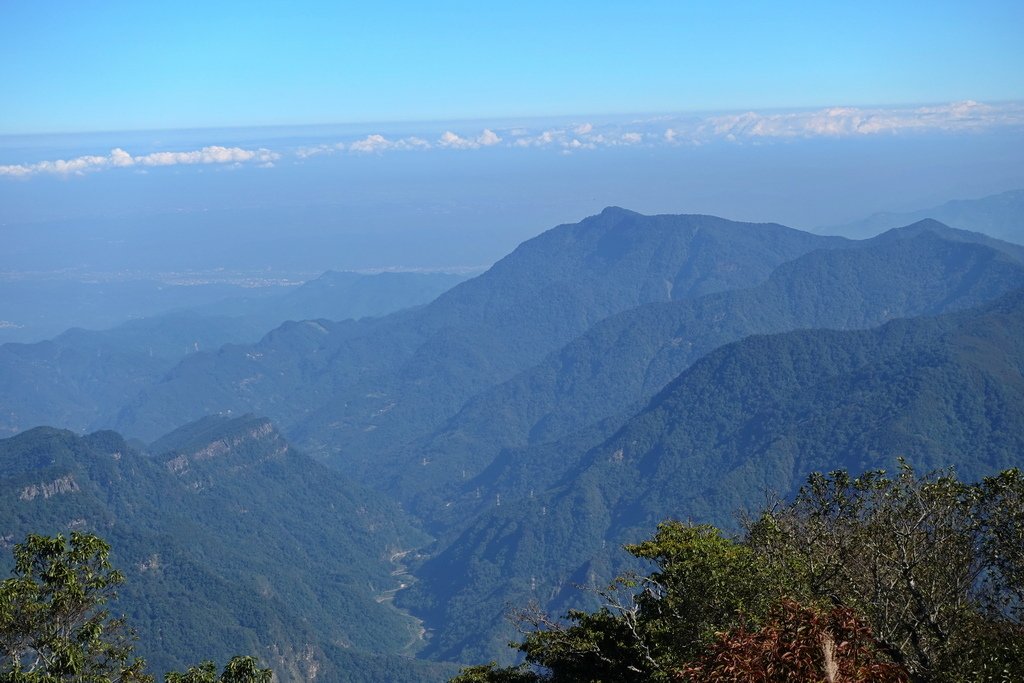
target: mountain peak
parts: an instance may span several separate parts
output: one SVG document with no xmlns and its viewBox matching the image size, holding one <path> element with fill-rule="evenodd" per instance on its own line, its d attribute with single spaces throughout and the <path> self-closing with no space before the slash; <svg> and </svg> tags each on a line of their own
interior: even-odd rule
<svg viewBox="0 0 1024 683">
<path fill-rule="evenodd" d="M 633 211 L 617 206 L 607 206 L 600 212 L 599 216 L 633 216 L 642 215 L 637 212 Z"/>
<path fill-rule="evenodd" d="M 930 218 L 926 218 L 901 227 L 892 228 L 872 238 L 865 240 L 866 244 L 913 238 L 917 238 L 925 234 L 929 234 L 944 240 L 965 243 L 972 243 L 986 246 L 1001 252 L 1020 262 L 1024 263 L 1024 249 L 1020 245 L 1004 241 L 979 232 L 952 227 L 940 221 Z"/>
<path fill-rule="evenodd" d="M 941 222 L 931 218 L 926 218 L 904 226 L 891 228 L 872 238 L 881 241 L 885 241 L 891 239 L 902 239 L 919 235 L 927 232 L 939 235 L 947 235 L 958 232 Z"/>
</svg>

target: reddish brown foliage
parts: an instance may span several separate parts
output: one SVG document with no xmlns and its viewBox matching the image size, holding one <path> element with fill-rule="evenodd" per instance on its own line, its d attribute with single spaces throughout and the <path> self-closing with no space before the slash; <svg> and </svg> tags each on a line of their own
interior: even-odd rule
<svg viewBox="0 0 1024 683">
<path fill-rule="evenodd" d="M 887 659 L 880 651 L 869 627 L 849 609 L 839 608 L 823 613 L 803 607 L 794 601 L 782 601 L 764 625 L 753 631 L 744 626 L 720 635 L 700 661 L 678 672 L 676 680 L 715 683 L 737 682 L 752 683 L 810 682 L 845 683 L 905 683 L 910 680 L 905 670 Z"/>
</svg>

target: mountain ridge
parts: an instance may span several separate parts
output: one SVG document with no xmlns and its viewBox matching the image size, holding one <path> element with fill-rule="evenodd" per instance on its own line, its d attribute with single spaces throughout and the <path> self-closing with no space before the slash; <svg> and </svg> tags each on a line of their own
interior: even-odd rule
<svg viewBox="0 0 1024 683">
<path fill-rule="evenodd" d="M 536 603 L 555 612 L 581 604 L 574 585 L 600 586 L 625 567 L 616 563 L 614 551 L 620 544 L 647 537 L 658 521 L 671 518 L 736 527 L 733 511 L 759 507 L 767 490 L 785 496 L 812 470 L 892 468 L 900 455 L 921 470 L 955 465 L 961 478 L 974 479 L 1021 463 L 1024 432 L 1024 289 L 1016 289 L 993 302 L 941 316 L 898 319 L 873 329 L 848 331 L 808 330 L 753 336 L 725 345 L 702 357 L 627 419 L 575 441 L 580 451 L 550 485 L 508 491 L 417 568 L 421 580 L 403 598 L 431 624 L 445 624 L 426 653 L 438 657 L 478 656 L 491 651 L 478 637 L 483 623 L 494 647 L 511 633 L 500 618 L 502 604 Z M 537 460 L 573 447 L 571 438 L 535 453 Z M 474 623 L 475 631 L 463 630 L 462 623 Z"/>
<path fill-rule="evenodd" d="M 806 327 L 844 329 L 874 326 L 894 317 L 932 314 L 976 305 L 1024 284 L 1022 265 L 987 246 L 954 242 L 929 230 L 905 232 L 903 239 L 872 240 L 855 248 L 813 251 L 778 267 L 765 282 L 751 288 L 722 292 L 684 301 L 648 304 L 609 317 L 535 366 L 467 402 L 439 431 L 407 450 L 408 460 L 424 459 L 455 471 L 447 480 L 421 472 L 409 473 L 409 480 L 391 479 L 387 487 L 392 490 L 435 490 L 427 501 L 414 509 L 429 519 L 435 512 L 421 505 L 444 505 L 446 511 L 472 502 L 466 498 L 478 484 L 474 477 L 505 449 L 534 446 L 566 435 L 577 427 L 610 417 L 647 398 L 708 351 L 749 334 L 779 332 Z M 450 489 L 465 480 L 461 494 Z"/>
<path fill-rule="evenodd" d="M 275 330 L 253 347 L 226 347 L 214 355 L 196 354 L 128 404 L 118 417 L 98 424 L 145 437 L 198 415 L 229 410 L 267 413 L 311 453 L 363 470 L 380 467 L 354 458 L 358 453 L 376 451 L 428 430 L 454 413 L 466 398 L 532 364 L 604 317 L 644 302 L 681 298 L 755 282 L 767 276 L 775 265 L 820 246 L 845 242 L 839 238 L 824 238 L 770 224 L 756 226 L 712 218 L 668 216 L 648 217 L 612 210 L 577 223 L 559 226 L 526 242 L 484 274 L 454 287 L 426 307 L 345 328 L 324 324 L 314 330 L 309 323 Z M 198 406 L 186 396 L 209 398 Z"/>
<path fill-rule="evenodd" d="M 194 664 L 196 642 L 204 642 L 203 655 L 222 660 L 240 652 L 256 654 L 275 669 L 280 680 L 309 680 L 315 676 L 351 680 L 384 679 L 388 670 L 403 679 L 428 680 L 452 671 L 451 665 L 420 665 L 396 654 L 423 637 L 418 622 L 375 597 L 397 584 L 391 556 L 426 541 L 397 508 L 347 481 L 344 477 L 291 448 L 266 418 L 215 416 L 181 428 L 157 441 L 152 455 L 134 450 L 117 432 L 103 431 L 83 436 L 43 426 L 0 441 L 0 537 L 7 546 L 28 534 L 88 530 L 111 541 L 114 563 L 127 575 L 118 606 L 142 636 L 137 649 L 157 672 Z"/>
</svg>

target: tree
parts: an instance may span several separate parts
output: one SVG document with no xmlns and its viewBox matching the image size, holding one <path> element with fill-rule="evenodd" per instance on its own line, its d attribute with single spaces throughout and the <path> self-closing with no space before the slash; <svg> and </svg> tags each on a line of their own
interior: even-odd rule
<svg viewBox="0 0 1024 683">
<path fill-rule="evenodd" d="M 761 618 L 779 595 L 780 581 L 770 576 L 768 566 L 746 546 L 726 537 L 716 528 L 707 525 L 693 526 L 673 521 L 659 525 L 653 538 L 636 545 L 626 546 L 626 550 L 637 557 L 655 562 L 657 569 L 648 576 L 625 582 L 642 588 L 633 598 L 633 608 L 619 611 L 627 623 L 635 623 L 645 661 L 657 670 L 671 670 L 696 656 L 719 632 L 739 623 L 742 618 Z"/>
<path fill-rule="evenodd" d="M 15 565 L 14 576 L 0 583 L 0 646 L 5 657 L 0 669 L 0 682 L 33 682 L 80 681 L 84 683 L 153 681 L 144 671 L 145 661 L 132 655 L 135 636 L 122 619 L 112 618 L 105 605 L 116 596 L 116 589 L 123 581 L 122 575 L 111 567 L 108 558 L 110 547 L 100 537 L 74 531 L 70 539 L 32 535 L 14 548 Z"/>
<path fill-rule="evenodd" d="M 782 585 L 767 576 L 767 566 L 746 547 L 723 536 L 719 530 L 709 526 L 694 526 L 676 522 L 661 523 L 653 539 L 625 548 L 636 557 L 654 562 L 655 570 L 647 576 L 625 575 L 599 594 L 606 606 L 596 612 L 570 611 L 565 624 L 551 619 L 538 610 L 526 610 L 518 618 L 529 630 L 517 648 L 525 654 L 526 663 L 534 668 L 500 668 L 490 665 L 468 669 L 456 680 L 460 683 L 520 681 L 620 681 L 625 682 L 666 681 L 714 640 L 716 634 L 755 616 L 768 613 L 774 594 L 768 587 Z"/>
<path fill-rule="evenodd" d="M 985 479 L 979 487 L 980 491 L 977 508 L 977 514 L 983 534 L 982 550 L 989 570 L 985 576 L 985 597 L 987 608 L 1019 626 L 1024 620 L 1024 475 L 1016 468 Z"/>
<path fill-rule="evenodd" d="M 895 662 L 905 666 L 914 681 L 1002 680 L 1000 671 L 1009 671 L 1011 679 L 1024 676 L 1024 631 L 1020 628 L 1021 545 L 1024 516 L 1021 511 L 1021 474 L 1013 469 L 977 485 L 964 484 L 948 471 L 919 476 L 903 461 L 895 477 L 876 471 L 854 478 L 844 471 L 812 475 L 792 503 L 768 510 L 749 529 L 746 544 L 779 572 L 794 576 L 803 600 L 852 608 L 867 619 L 880 645 Z"/>
<path fill-rule="evenodd" d="M 272 673 L 270 669 L 260 668 L 257 661 L 254 657 L 248 657 L 236 656 L 230 660 L 218 678 L 216 671 L 216 665 L 211 661 L 205 661 L 197 666 L 191 667 L 183 673 L 171 672 L 165 675 L 165 683 L 269 683 L 272 679 Z"/>
<path fill-rule="evenodd" d="M 67 541 L 61 534 L 54 537 L 30 535 L 14 548 L 14 576 L 0 583 L 0 647 L 4 656 L 0 669 L 0 683 L 58 683 L 62 681 L 81 683 L 152 683 L 153 678 L 145 672 L 145 660 L 132 655 L 136 636 L 122 618 L 113 618 L 105 606 L 116 597 L 116 588 L 124 582 L 122 574 L 113 568 L 108 560 L 110 546 L 99 537 L 88 533 L 73 532 Z M 218 678 L 213 662 L 205 662 L 182 673 L 168 673 L 165 678 L 166 683 L 269 683 L 272 679 L 271 670 L 260 668 L 254 657 L 233 657 Z"/>
</svg>

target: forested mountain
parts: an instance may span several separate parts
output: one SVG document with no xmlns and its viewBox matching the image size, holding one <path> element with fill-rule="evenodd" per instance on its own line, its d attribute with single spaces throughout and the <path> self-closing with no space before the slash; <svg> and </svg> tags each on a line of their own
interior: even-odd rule
<svg viewBox="0 0 1024 683">
<path fill-rule="evenodd" d="M 283 323 L 254 343 L 215 345 L 214 311 L 137 322 L 103 333 L 72 331 L 49 343 L 0 348 L 1 408 L 10 430 L 41 420 L 81 429 L 114 426 L 127 437 L 157 441 L 132 448 L 112 431 L 82 437 L 51 429 L 32 430 L 0 443 L 1 534 L 9 545 L 27 533 L 85 527 L 108 538 L 128 575 L 124 604 L 142 633 L 142 652 L 163 670 L 193 661 L 188 635 L 198 629 L 214 658 L 254 652 L 291 679 L 435 680 L 451 669 L 401 656 L 418 652 L 436 661 L 482 661 L 506 655 L 506 608 L 533 601 L 556 612 L 581 600 L 575 585 L 607 582 L 621 567 L 620 544 L 645 538 L 667 516 L 730 526 L 732 510 L 760 505 L 767 487 L 785 495 L 812 470 L 890 468 L 901 454 L 921 469 L 954 464 L 967 480 L 1019 463 L 1024 430 L 1024 322 L 1024 247 L 926 220 L 862 241 L 813 235 L 772 224 L 742 224 L 706 216 L 646 216 L 611 207 L 577 224 L 559 226 L 525 243 L 482 275 L 458 285 L 424 306 L 359 320 L 308 319 Z M 293 292 L 292 311 L 315 301 L 371 306 L 406 289 L 330 273 Z M 312 458 L 290 446 L 269 421 Z M 270 418 L 231 418 L 251 411 Z"/>
<path fill-rule="evenodd" d="M 442 273 L 383 273 L 371 275 L 345 272 L 330 272 L 284 293 L 223 300 L 218 303 L 127 322 L 103 331 L 71 329 L 51 340 L 30 344 L 11 343 L 0 346 L 0 385 L 6 389 L 0 397 L 0 432 L 12 433 L 45 424 L 81 431 L 122 405 L 127 398 L 156 382 L 185 356 L 198 351 L 212 351 L 227 343 L 250 343 L 288 319 L 327 318 L 334 320 L 384 315 L 405 308 L 426 303 L 465 277 Z"/>
<path fill-rule="evenodd" d="M 66 431 L 40 427 L 0 442 L 0 534 L 6 547 L 30 533 L 53 533 L 75 529 L 103 534 L 114 547 L 114 563 L 127 574 L 118 608 L 142 636 L 137 649 L 157 672 L 194 662 L 198 645 L 204 654 L 220 661 L 240 652 L 255 654 L 277 670 L 281 680 L 382 680 L 388 678 L 435 680 L 451 669 L 419 665 L 397 653 L 412 654 L 422 639 L 417 621 L 393 608 L 385 597 L 398 585 L 394 557 L 424 541 L 394 506 L 357 488 L 342 475 L 319 464 L 291 448 L 267 420 L 252 417 L 228 418 L 212 417 L 181 428 L 152 444 L 152 457 L 130 446 L 115 432 L 100 432 L 80 437 Z"/>
<path fill-rule="evenodd" d="M 716 293 L 690 300 L 650 304 L 609 317 L 537 365 L 473 399 L 438 433 L 410 447 L 409 460 L 429 463 L 390 482 L 406 497 L 413 494 L 425 496 L 415 510 L 428 519 L 440 517 L 445 528 L 502 492 L 502 484 L 492 482 L 493 472 L 480 479 L 475 477 L 506 449 L 537 446 L 566 436 L 585 425 L 617 415 L 654 394 L 697 359 L 718 346 L 754 334 L 809 328 L 853 329 L 874 326 L 893 318 L 951 311 L 985 302 L 1024 284 L 1024 264 L 991 247 L 959 241 L 965 235 L 928 221 L 861 243 L 858 248 L 814 251 L 781 266 L 764 282 L 752 288 Z M 545 479 L 538 471 L 533 478 L 540 485 Z"/>
<path fill-rule="evenodd" d="M 186 420 L 228 409 L 265 413 L 314 454 L 362 471 L 380 469 L 382 453 L 433 429 L 456 412 L 467 398 L 531 366 L 605 317 L 645 303 L 683 299 L 751 285 L 766 278 L 777 265 L 817 248 L 846 243 L 841 238 L 825 238 L 771 224 L 742 224 L 706 216 L 646 216 L 611 207 L 579 223 L 560 226 L 526 242 L 484 274 L 458 286 L 423 308 L 357 324 L 310 322 L 284 325 L 253 346 L 225 347 L 215 354 L 195 354 L 128 405 L 112 424 L 125 433 L 149 438 Z"/>
<path fill-rule="evenodd" d="M 900 455 L 922 470 L 953 465 L 964 478 L 977 478 L 1021 463 L 1024 435 L 1024 291 L 1016 290 L 993 303 L 959 313 L 893 321 L 877 329 L 860 331 L 807 330 L 769 336 L 753 336 L 710 352 L 660 392 L 647 406 L 617 428 L 594 429 L 589 448 L 585 436 L 517 453 L 528 460 L 515 465 L 526 471 L 552 469 L 543 459 L 562 456 L 572 463 L 551 488 L 530 490 L 528 481 L 490 503 L 490 509 L 416 572 L 421 580 L 404 598 L 427 615 L 427 624 L 444 625 L 429 647 L 432 655 L 443 658 L 492 653 L 492 647 L 510 633 L 501 626 L 502 605 L 535 602 L 554 608 L 564 607 L 574 585 L 606 582 L 614 572 L 614 554 L 620 545 L 648 535 L 658 521 L 668 518 L 733 525 L 732 510 L 760 507 L 768 490 L 787 495 L 812 470 L 892 468 Z M 479 641 L 481 623 L 495 635 L 490 648 Z"/>
</svg>

